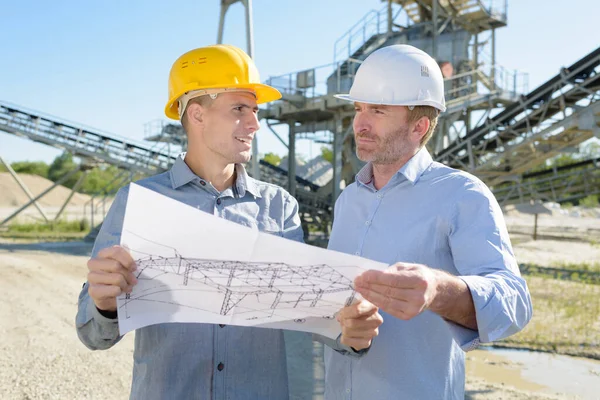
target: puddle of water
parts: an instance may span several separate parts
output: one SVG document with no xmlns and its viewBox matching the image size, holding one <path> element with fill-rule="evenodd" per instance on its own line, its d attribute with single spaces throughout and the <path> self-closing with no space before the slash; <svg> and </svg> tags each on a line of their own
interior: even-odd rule
<svg viewBox="0 0 600 400">
<path fill-rule="evenodd" d="M 558 393 L 577 396 L 582 399 L 600 400 L 600 361 L 554 354 L 508 349 L 494 349 L 476 350 L 467 354 L 467 374 L 484 379 L 487 381 L 507 385 L 522 390 L 545 393 Z"/>
</svg>

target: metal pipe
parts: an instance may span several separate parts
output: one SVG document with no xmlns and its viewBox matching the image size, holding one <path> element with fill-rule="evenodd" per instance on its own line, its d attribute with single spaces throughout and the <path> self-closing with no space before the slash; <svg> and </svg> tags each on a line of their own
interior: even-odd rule
<svg viewBox="0 0 600 400">
<path fill-rule="evenodd" d="M 388 0 L 387 5 L 387 35 L 391 37 L 393 25 L 393 19 L 392 0 Z"/>
<path fill-rule="evenodd" d="M 222 44 L 223 38 L 224 24 L 225 16 L 229 7 L 229 3 L 225 0 L 221 0 L 221 4 L 219 22 L 218 31 L 217 44 Z"/>
<path fill-rule="evenodd" d="M 492 28 L 491 35 L 491 53 L 492 61 L 491 59 L 492 65 L 491 75 L 492 83 L 492 87 L 495 91 L 496 87 L 495 77 L 496 63 L 496 48 L 495 43 L 496 45 L 495 36 L 495 28 Z"/>
<path fill-rule="evenodd" d="M 252 58 L 254 58 L 254 44 L 253 31 L 252 8 L 252 0 L 244 0 L 245 10 L 246 24 L 247 46 L 248 55 Z"/>
<path fill-rule="evenodd" d="M 432 27 L 432 59 L 433 57 L 436 61 L 437 59 L 437 47 L 438 25 L 438 0 L 433 0 L 432 19 L 433 26 Z"/>
<path fill-rule="evenodd" d="M 254 59 L 254 44 L 253 31 L 252 8 L 252 0 L 242 0 L 245 7 L 246 30 L 247 42 L 247 51 L 250 58 Z M 258 142 L 256 134 L 252 143 L 252 150 L 251 167 L 252 175 L 254 179 L 260 179 L 259 157 Z"/>
<path fill-rule="evenodd" d="M 288 191 L 291 196 L 295 196 L 296 188 L 296 170 L 295 147 L 295 122 L 290 121 L 288 125 L 289 129 L 289 137 L 288 144 L 289 142 L 288 151 Z"/>
<path fill-rule="evenodd" d="M 473 56 L 474 70 L 478 70 L 478 57 L 479 47 L 478 34 L 474 34 L 474 45 Z M 477 90 L 477 74 L 473 74 L 473 83 L 475 86 L 475 93 Z"/>
<path fill-rule="evenodd" d="M 333 146 L 333 162 L 332 201 L 332 205 L 334 205 L 337 199 L 340 194 L 340 188 L 342 169 L 342 144 L 344 136 L 343 131 L 343 121 L 341 113 L 337 113 L 335 123 L 336 124 L 334 133 Z"/>
</svg>

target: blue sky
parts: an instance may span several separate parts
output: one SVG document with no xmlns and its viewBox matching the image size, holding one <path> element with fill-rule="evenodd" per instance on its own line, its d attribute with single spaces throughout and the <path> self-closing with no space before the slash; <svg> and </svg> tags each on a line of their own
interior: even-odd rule
<svg viewBox="0 0 600 400">
<path fill-rule="evenodd" d="M 66 1 L 19 0 L 3 3 L 0 30 L 0 100 L 136 140 L 143 140 L 145 123 L 164 117 L 163 110 L 167 95 L 167 76 L 173 61 L 185 51 L 216 42 L 220 1 L 216 0 L 186 0 L 178 2 L 151 0 Z M 254 58 L 263 79 L 332 62 L 334 42 L 371 9 L 380 10 L 385 4 L 377 0 L 253 0 L 255 51 Z M 595 29 L 600 8 L 598 0 L 575 0 L 555 6 L 544 0 L 508 0 L 508 26 L 497 31 L 497 62 L 505 67 L 529 73 L 529 88 L 532 89 L 600 45 Z M 0 155 L 9 161 L 28 160 L 50 161 L 58 154 L 57 150 L 0 132 Z M 228 12 L 223 42 L 246 48 L 243 5 L 235 4 Z M 258 136 L 260 151 L 283 154 L 286 150 L 267 129 L 263 128 Z M 301 141 L 298 150 L 308 156 L 318 154 L 320 145 L 310 147 L 308 141 Z"/>
</svg>

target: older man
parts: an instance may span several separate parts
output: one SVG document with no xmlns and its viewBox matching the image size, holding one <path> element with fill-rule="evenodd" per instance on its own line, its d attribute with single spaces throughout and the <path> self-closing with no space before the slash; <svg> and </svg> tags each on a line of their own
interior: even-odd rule
<svg viewBox="0 0 600 400">
<path fill-rule="evenodd" d="M 474 348 L 480 343 L 501 339 L 520 331 L 531 319 L 532 307 L 526 284 L 520 275 L 500 208 L 490 190 L 476 177 L 435 162 L 424 147 L 434 131 L 439 113 L 445 111 L 442 74 L 436 62 L 423 51 L 408 45 L 394 45 L 377 50 L 367 57 L 359 69 L 349 95 L 338 96 L 354 103 L 356 113 L 353 124 L 358 159 L 368 162 L 337 200 L 329 248 L 377 260 L 392 265 L 387 271 L 367 271 L 355 280 L 357 291 L 382 311 L 384 322 L 367 353 L 362 358 L 348 357 L 326 348 L 326 399 L 463 399 L 465 375 L 464 351 Z"/>
</svg>

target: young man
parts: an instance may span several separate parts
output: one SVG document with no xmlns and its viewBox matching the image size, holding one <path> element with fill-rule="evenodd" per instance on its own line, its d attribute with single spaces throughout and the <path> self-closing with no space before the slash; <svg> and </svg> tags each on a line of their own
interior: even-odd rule
<svg viewBox="0 0 600 400">
<path fill-rule="evenodd" d="M 226 45 L 215 45 L 188 51 L 174 63 L 169 76 L 169 99 L 165 111 L 169 118 L 180 119 L 188 138 L 188 150 L 184 158 L 179 158 L 168 172 L 140 180 L 138 184 L 198 209 L 238 223 L 293 240 L 302 241 L 302 233 L 296 200 L 280 187 L 255 180 L 248 176 L 242 164 L 250 161 L 252 141 L 259 128 L 257 113 L 259 104 L 279 99 L 281 95 L 277 90 L 261 83 L 254 62 L 239 48 Z M 170 323 L 149 326 L 136 331 L 131 399 L 288 399 L 288 381 L 283 333 L 279 330 L 219 325 Z M 134 275 L 135 263 L 127 251 L 119 246 L 128 190 L 127 186 L 119 191 L 98 235 L 88 267 L 88 281 L 81 291 L 76 322 L 79 338 L 89 349 L 108 349 L 120 340 L 116 309 L 116 297 L 125 292 L 130 292 L 136 283 Z M 360 306 L 346 307 L 341 313 L 344 321 L 354 319 L 358 327 L 377 316 L 377 308 L 363 301 Z M 345 341 L 345 335 L 362 338 L 367 347 L 377 327 L 366 331 L 347 330 L 340 340 Z M 234 253 L 236 244 L 230 243 Z"/>
<path fill-rule="evenodd" d="M 465 375 L 464 353 L 481 343 L 501 339 L 520 331 L 531 319 L 532 307 L 525 281 L 521 278 L 500 208 L 490 190 L 476 177 L 434 162 L 424 146 L 433 133 L 439 113 L 445 111 L 442 74 L 436 62 L 423 51 L 408 45 L 395 45 L 376 50 L 361 64 L 349 94 L 337 97 L 354 102 L 356 112 L 353 123 L 358 158 L 367 163 L 337 200 L 329 248 L 391 264 L 387 271 L 367 271 L 355 280 L 356 289 L 364 298 L 380 308 L 385 321 L 367 353 L 361 358 L 350 358 L 326 348 L 326 399 L 463 399 Z"/>
</svg>

